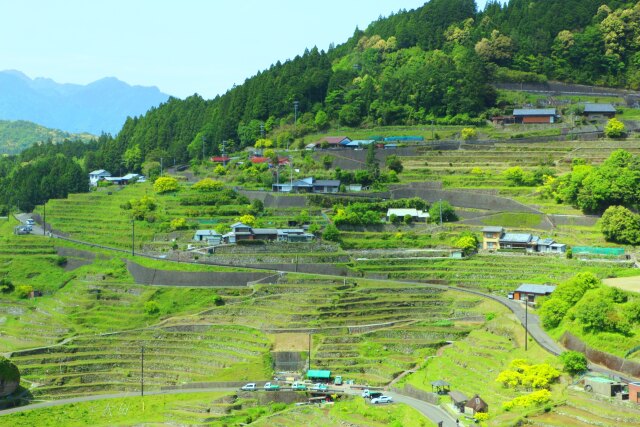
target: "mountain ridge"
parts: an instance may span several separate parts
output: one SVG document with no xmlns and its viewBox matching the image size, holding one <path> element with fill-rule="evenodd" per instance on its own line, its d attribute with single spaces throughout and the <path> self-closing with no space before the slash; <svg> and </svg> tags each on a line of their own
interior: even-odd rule
<svg viewBox="0 0 640 427">
<path fill-rule="evenodd" d="M 33 122 L 48 128 L 58 129 L 72 133 L 85 133 L 97 134 L 104 133 L 117 134 L 127 118 L 140 115 L 168 100 L 171 96 L 163 93 L 155 86 L 131 85 L 110 75 L 85 85 L 70 83 L 59 83 L 50 78 L 42 77 L 31 78 L 19 70 L 0 70 L 0 120 L 16 121 L 21 120 Z"/>
</svg>

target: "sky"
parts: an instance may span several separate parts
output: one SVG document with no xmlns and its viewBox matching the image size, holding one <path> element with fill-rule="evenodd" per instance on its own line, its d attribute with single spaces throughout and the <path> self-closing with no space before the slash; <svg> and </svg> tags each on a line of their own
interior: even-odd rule
<svg viewBox="0 0 640 427">
<path fill-rule="evenodd" d="M 0 70 L 19 70 L 32 78 L 45 77 L 60 83 L 86 84 L 105 77 L 115 77 L 130 84 L 157 87 L 165 93 L 182 98 L 197 93 L 206 98 L 213 98 L 278 61 L 284 62 L 314 46 L 326 51 L 330 43 L 343 44 L 357 27 L 364 30 L 371 21 L 402 9 L 413 9 L 422 5 L 425 0 L 327 0 L 317 1 L 283 0 L 34 0 L 25 1 L 0 0 Z M 476 1 L 481 9 L 486 0 Z"/>
</svg>

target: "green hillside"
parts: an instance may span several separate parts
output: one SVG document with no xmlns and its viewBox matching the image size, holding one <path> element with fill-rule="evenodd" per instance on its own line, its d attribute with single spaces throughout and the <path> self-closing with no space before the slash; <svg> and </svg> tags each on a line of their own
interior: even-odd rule
<svg viewBox="0 0 640 427">
<path fill-rule="evenodd" d="M 12 121 L 0 120 L 0 155 L 5 154 L 11 155 L 19 153 L 26 148 L 38 143 L 50 141 L 54 143 L 59 143 L 65 140 L 77 140 L 88 141 L 95 138 L 94 136 L 86 133 L 80 134 L 74 134 L 56 129 L 50 129 L 32 122 L 24 121 Z"/>
</svg>

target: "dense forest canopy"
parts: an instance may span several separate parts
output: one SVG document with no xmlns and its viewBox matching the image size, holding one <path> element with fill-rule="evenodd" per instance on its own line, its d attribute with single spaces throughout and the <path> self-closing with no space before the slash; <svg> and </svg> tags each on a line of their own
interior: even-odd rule
<svg viewBox="0 0 640 427">
<path fill-rule="evenodd" d="M 542 81 L 551 80 L 640 89 L 640 2 L 593 0 L 511 0 L 505 5 L 493 0 L 480 12 L 473 0 L 431 0 L 415 10 L 401 11 L 376 21 L 363 31 L 357 29 L 346 42 L 325 52 L 314 47 L 288 61 L 278 62 L 212 100 L 206 100 L 196 94 L 183 100 L 173 98 L 139 117 L 129 117 L 116 137 L 104 135 L 84 153 L 72 153 L 67 158 L 86 172 L 93 169 L 140 172 L 144 166 L 164 159 L 181 163 L 220 153 L 223 140 L 229 153 L 252 145 L 263 133 L 280 147 L 303 143 L 305 135 L 326 129 L 332 125 L 357 126 L 431 124 L 481 124 L 487 116 L 501 112 L 496 107 L 496 92 L 491 83 L 497 81 Z M 14 168 L 32 168 L 22 162 L 13 162 L 12 172 L 0 166 L 0 179 L 9 180 L 19 175 Z M 16 187 L 10 184 L 11 189 L 2 190 L 5 204 L 17 202 Z M 54 193 L 41 183 L 37 199 Z M 42 157 L 57 155 L 55 149 Z"/>
</svg>

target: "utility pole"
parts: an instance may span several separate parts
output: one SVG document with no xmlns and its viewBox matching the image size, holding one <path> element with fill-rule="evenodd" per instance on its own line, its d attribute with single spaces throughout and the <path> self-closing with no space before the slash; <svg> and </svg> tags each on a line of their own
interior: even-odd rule
<svg viewBox="0 0 640 427">
<path fill-rule="evenodd" d="M 132 256 L 135 256 L 135 219 L 133 219 L 131 220 L 132 228 L 132 245 L 131 250 Z"/>
<path fill-rule="evenodd" d="M 308 351 L 309 355 L 308 356 L 308 370 L 311 370 L 311 338 L 312 334 L 310 333 L 309 332 L 308 339 Z"/>
<path fill-rule="evenodd" d="M 443 219 L 442 218 L 442 201 L 440 198 L 439 202 L 439 206 L 440 226 L 442 226 Z"/>
<path fill-rule="evenodd" d="M 299 105 L 299 101 L 295 100 L 294 103 L 294 138 L 296 137 L 297 129 L 297 117 Z M 289 143 L 287 143 L 287 152 L 289 149 Z"/>
<path fill-rule="evenodd" d="M 46 201 L 43 205 L 43 235 L 46 235 Z"/>
<path fill-rule="evenodd" d="M 162 177 L 163 173 L 163 157 L 160 157 L 161 169 L 161 174 L 160 174 Z"/>
<path fill-rule="evenodd" d="M 528 313 L 529 295 L 525 293 L 525 351 L 529 350 L 528 349 Z"/>
<path fill-rule="evenodd" d="M 223 166 L 226 166 L 226 140 L 223 140 L 222 143 L 222 150 Z"/>
<path fill-rule="evenodd" d="M 142 345 L 141 348 L 141 397 L 145 396 L 144 395 L 144 345 Z"/>
<path fill-rule="evenodd" d="M 261 138 L 264 139 L 265 137 L 265 127 L 264 123 L 262 123 L 260 124 L 260 128 Z"/>
</svg>

